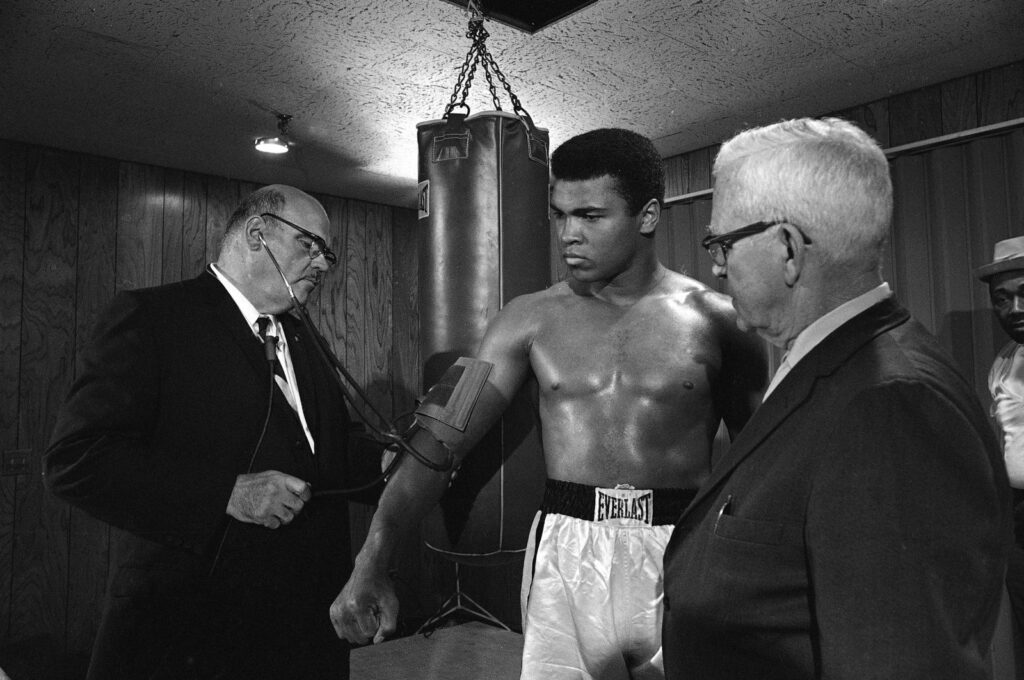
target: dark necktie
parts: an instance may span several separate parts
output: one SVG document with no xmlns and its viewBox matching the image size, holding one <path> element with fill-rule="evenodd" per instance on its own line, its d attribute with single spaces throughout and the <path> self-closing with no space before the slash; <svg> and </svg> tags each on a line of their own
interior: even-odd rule
<svg viewBox="0 0 1024 680">
<path fill-rule="evenodd" d="M 280 363 L 277 359 L 276 346 L 277 348 L 277 340 L 276 336 L 268 336 L 267 331 L 271 321 L 271 317 L 267 316 L 260 316 L 257 320 L 257 324 L 259 336 L 263 343 L 267 361 L 272 363 L 274 374 L 286 381 L 286 378 Z"/>
</svg>

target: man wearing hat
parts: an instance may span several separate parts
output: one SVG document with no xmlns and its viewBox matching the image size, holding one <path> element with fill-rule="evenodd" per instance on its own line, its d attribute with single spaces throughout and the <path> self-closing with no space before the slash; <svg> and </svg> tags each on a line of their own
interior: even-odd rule
<svg viewBox="0 0 1024 680">
<path fill-rule="evenodd" d="M 994 314 L 1000 325 L 1011 340 L 997 354 L 989 374 L 989 387 L 992 398 L 991 412 L 1001 430 L 1004 458 L 1010 483 L 1014 489 L 1015 545 L 1010 554 L 1006 583 L 1013 610 L 1014 650 L 1017 663 L 1017 678 L 1024 678 L 1024 236 L 999 241 L 995 246 L 993 261 L 977 269 L 978 278 L 988 284 Z"/>
</svg>

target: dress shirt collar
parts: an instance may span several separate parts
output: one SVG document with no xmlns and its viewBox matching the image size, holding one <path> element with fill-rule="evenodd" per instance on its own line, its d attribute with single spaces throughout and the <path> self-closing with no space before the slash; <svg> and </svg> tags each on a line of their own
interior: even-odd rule
<svg viewBox="0 0 1024 680">
<path fill-rule="evenodd" d="M 878 286 L 846 302 L 814 321 L 798 334 L 787 354 L 787 360 L 790 367 L 794 366 L 829 335 L 841 326 L 866 310 L 891 296 L 891 291 L 886 281 Z"/>
<path fill-rule="evenodd" d="M 220 271 L 215 262 L 208 265 L 211 272 L 224 287 L 240 311 L 249 326 L 255 335 L 259 338 L 258 327 L 256 321 L 261 315 L 255 307 L 224 273 Z M 272 316 L 270 317 L 275 323 L 271 323 L 271 334 L 276 334 L 276 321 Z"/>
</svg>

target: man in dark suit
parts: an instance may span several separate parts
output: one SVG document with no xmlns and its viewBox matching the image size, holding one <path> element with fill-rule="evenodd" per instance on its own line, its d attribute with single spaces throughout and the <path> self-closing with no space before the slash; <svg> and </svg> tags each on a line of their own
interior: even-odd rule
<svg viewBox="0 0 1024 680">
<path fill-rule="evenodd" d="M 76 379 L 61 410 L 44 465 L 45 483 L 55 494 L 114 527 L 111 577 L 88 678 L 348 678 L 348 647 L 335 636 L 328 615 L 329 605 L 351 569 L 346 497 L 329 491 L 355 485 L 344 458 L 350 422 L 340 389 L 330 379 L 331 368 L 317 353 L 314 336 L 289 311 L 292 295 L 302 304 L 336 258 L 327 246 L 329 219 L 319 202 L 295 188 L 277 185 L 262 188 L 245 199 L 229 220 L 217 262 L 195 280 L 119 294 L 98 321 L 92 341 L 81 352 Z"/>
<path fill-rule="evenodd" d="M 714 260 L 714 274 L 726 278 L 741 324 L 787 352 L 764 400 L 678 522 L 666 553 L 664 643 L 668 678 L 737 679 L 989 678 L 988 653 L 997 615 L 1011 529 L 1009 490 L 997 443 L 976 396 L 932 336 L 898 305 L 881 277 L 880 263 L 893 209 L 887 160 L 877 144 L 852 124 L 836 119 L 801 119 L 744 132 L 723 145 L 715 163 L 715 193 L 709 237 L 703 242 Z"/>
</svg>

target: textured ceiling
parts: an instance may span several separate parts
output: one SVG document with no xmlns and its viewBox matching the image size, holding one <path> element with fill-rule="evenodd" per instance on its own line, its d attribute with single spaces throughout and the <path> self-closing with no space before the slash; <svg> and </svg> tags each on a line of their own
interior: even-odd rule
<svg viewBox="0 0 1024 680">
<path fill-rule="evenodd" d="M 468 48 L 466 12 L 450 2 L 428 0 L 2 0 L 0 8 L 0 137 L 119 158 L 262 182 L 287 182 L 315 191 L 397 205 L 413 206 L 416 166 L 415 123 L 441 117 Z M 601 0 L 532 35 L 493 21 L 486 22 L 489 49 L 534 122 L 549 130 L 553 147 L 574 134 L 599 126 L 627 126 L 651 136 L 665 156 L 716 143 L 742 127 L 794 115 L 821 114 L 1024 58 L 1024 0 Z M 271 157 L 253 151 L 252 139 L 276 132 L 276 112 L 293 115 L 290 131 L 299 145 L 285 156 Z M 479 71 L 469 101 L 474 113 L 494 108 Z"/>
</svg>

